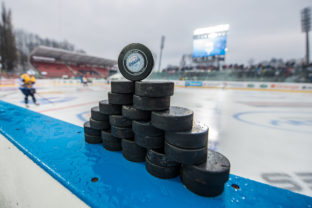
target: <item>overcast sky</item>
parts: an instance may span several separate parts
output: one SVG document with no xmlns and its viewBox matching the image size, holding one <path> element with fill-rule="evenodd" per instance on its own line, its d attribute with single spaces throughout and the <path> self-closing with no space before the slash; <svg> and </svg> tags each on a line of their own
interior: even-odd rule
<svg viewBox="0 0 312 208">
<path fill-rule="evenodd" d="M 159 54 L 160 42 L 161 35 L 166 35 L 166 40 L 163 55 L 163 66 L 170 64 L 179 64 L 182 54 L 192 52 L 192 38 L 193 30 L 200 27 L 204 27 L 227 23 L 231 25 L 228 37 L 228 53 L 226 59 L 227 63 L 245 63 L 252 57 L 256 62 L 269 59 L 273 57 L 286 59 L 295 58 L 302 58 L 304 54 L 304 35 L 301 31 L 300 18 L 300 10 L 307 6 L 312 6 L 312 0 L 185 0 L 5 0 L 6 7 L 11 8 L 13 15 L 13 23 L 15 28 L 38 34 L 43 37 L 53 38 L 57 40 L 67 40 L 77 47 L 85 50 L 88 54 L 107 58 L 116 59 L 121 49 L 130 42 L 139 42 L 148 46 L 154 53 Z"/>
</svg>

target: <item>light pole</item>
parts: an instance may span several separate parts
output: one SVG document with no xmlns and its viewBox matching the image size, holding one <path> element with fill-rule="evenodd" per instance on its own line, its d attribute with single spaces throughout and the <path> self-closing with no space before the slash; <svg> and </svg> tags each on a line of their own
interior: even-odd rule
<svg viewBox="0 0 312 208">
<path fill-rule="evenodd" d="M 311 29 L 311 10 L 308 6 L 301 11 L 301 16 L 302 32 L 305 32 L 306 34 L 306 47 L 305 62 L 307 66 L 309 63 L 309 32 Z"/>
<path fill-rule="evenodd" d="M 165 37 L 166 36 L 162 36 L 161 39 L 160 51 L 159 62 L 158 70 L 160 73 L 161 69 L 161 65 L 162 53 L 164 47 Z"/>
</svg>

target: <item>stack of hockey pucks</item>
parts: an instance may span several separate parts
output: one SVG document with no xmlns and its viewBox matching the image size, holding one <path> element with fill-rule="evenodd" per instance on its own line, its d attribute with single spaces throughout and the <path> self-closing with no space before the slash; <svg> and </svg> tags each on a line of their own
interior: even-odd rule
<svg viewBox="0 0 312 208">
<path fill-rule="evenodd" d="M 84 123 L 84 128 L 85 138 L 86 142 L 93 144 L 100 143 L 102 142 L 101 135 L 101 131 L 104 130 L 108 129 L 110 128 L 109 119 L 108 115 L 107 115 L 100 111 L 99 107 L 98 106 L 94 106 L 96 107 L 91 108 L 91 116 L 90 120 Z"/>
<path fill-rule="evenodd" d="M 147 149 L 146 162 L 146 168 L 149 173 L 157 177 L 162 178 L 171 178 L 175 177 L 179 175 L 180 165 L 178 162 L 168 160 L 164 153 L 165 133 L 163 129 L 157 128 L 152 123 L 152 121 L 134 121 L 132 126 L 135 136 L 135 141 L 138 145 Z M 147 111 L 151 111 L 153 116 L 154 112 L 164 112 L 170 108 L 170 96 L 172 96 L 174 92 L 174 82 L 135 82 L 135 94 L 133 98 L 133 104 L 134 108 Z"/>
<path fill-rule="evenodd" d="M 85 138 L 87 143 L 99 143 L 102 137 L 104 149 L 115 151 L 122 150 L 124 156 L 127 160 L 135 162 L 141 162 L 145 161 L 147 171 L 152 175 L 161 178 L 172 178 L 180 175 L 182 182 L 188 189 L 197 194 L 205 196 L 215 196 L 223 193 L 224 185 L 229 177 L 230 165 L 229 160 L 221 154 L 207 148 L 208 144 L 208 128 L 201 125 L 193 121 L 193 111 L 186 108 L 174 106 L 170 106 L 170 97 L 174 92 L 174 83 L 170 82 L 140 82 L 149 75 L 153 67 L 153 58 L 151 53 L 148 48 L 141 44 L 130 44 L 123 49 L 120 54 L 118 60 L 119 69 L 123 76 L 131 81 L 115 81 L 111 82 L 111 91 L 108 95 L 108 100 L 101 101 L 98 108 L 94 107 L 91 116 L 90 122 L 85 122 Z"/>
</svg>

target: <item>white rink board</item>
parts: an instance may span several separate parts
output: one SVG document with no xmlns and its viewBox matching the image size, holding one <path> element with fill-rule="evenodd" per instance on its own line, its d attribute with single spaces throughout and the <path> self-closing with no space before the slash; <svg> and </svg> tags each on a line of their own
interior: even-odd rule
<svg viewBox="0 0 312 208">
<path fill-rule="evenodd" d="M 5 137 L 0 134 L 0 166 L 1 170 L 0 177 L 0 207 L 3 208 L 15 207 L 44 208 L 57 208 L 79 207 L 83 208 L 88 206 L 52 177 L 19 150 L 10 142 Z"/>
</svg>

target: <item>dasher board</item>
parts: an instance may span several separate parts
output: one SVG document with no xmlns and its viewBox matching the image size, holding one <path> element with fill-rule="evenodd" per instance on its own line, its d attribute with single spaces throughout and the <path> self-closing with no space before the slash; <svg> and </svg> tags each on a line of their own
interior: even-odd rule
<svg viewBox="0 0 312 208">
<path fill-rule="evenodd" d="M 105 150 L 101 144 L 85 144 L 83 128 L 60 120 L 56 119 L 4 102 L 0 100 L 0 132 L 27 156 L 59 182 L 87 204 L 92 207 L 190 207 L 294 207 L 312 207 L 312 198 L 285 190 L 233 175 L 230 176 L 230 180 L 225 185 L 225 191 L 219 196 L 211 198 L 196 195 L 184 187 L 179 177 L 172 179 L 159 179 L 152 176 L 146 171 L 144 163 L 133 163 L 124 159 L 121 152 L 112 152 Z M 97 182 L 92 182 L 92 178 L 98 178 Z M 253 164 L 245 164 L 252 168 Z"/>
</svg>

